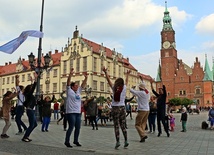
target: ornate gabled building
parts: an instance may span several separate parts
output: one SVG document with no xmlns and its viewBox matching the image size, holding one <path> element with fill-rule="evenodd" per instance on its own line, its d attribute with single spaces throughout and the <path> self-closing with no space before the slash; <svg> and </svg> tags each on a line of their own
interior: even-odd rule
<svg viewBox="0 0 214 155">
<path fill-rule="evenodd" d="M 122 54 L 115 51 L 115 49 L 112 50 L 108 48 L 103 46 L 103 44 L 100 45 L 85 38 L 81 35 L 80 37 L 76 26 L 76 29 L 73 34 L 73 38 L 68 40 L 68 43 L 64 49 L 62 53 L 61 62 L 61 68 L 62 74 L 61 78 L 62 82 L 62 90 L 64 90 L 66 86 L 66 82 L 68 73 L 71 68 L 74 68 L 75 72 L 75 76 L 71 78 L 80 84 L 83 79 L 82 73 L 87 71 L 88 77 L 88 87 L 92 89 L 91 95 L 96 96 L 101 96 L 108 97 L 110 92 L 111 91 L 109 87 L 102 71 L 102 67 L 104 66 L 108 68 L 108 72 L 113 83 L 117 77 L 125 78 L 125 74 L 127 70 L 131 70 L 131 74 L 129 80 L 128 87 L 134 86 L 140 82 L 140 80 L 138 77 L 139 73 L 135 67 L 131 65 L 128 58 L 124 58 Z M 128 97 L 131 95 L 129 91 L 126 92 Z"/>
<path fill-rule="evenodd" d="M 210 70 L 206 55 L 205 60 L 205 66 L 203 71 L 203 69 L 197 57 L 196 56 L 195 62 L 193 67 L 190 67 L 181 60 L 178 59 L 177 54 L 175 36 L 175 32 L 173 29 L 171 22 L 171 18 L 167 9 L 167 5 L 166 4 L 163 20 L 163 28 L 161 32 L 161 41 L 160 60 L 157 77 L 156 78 L 157 88 L 161 88 L 163 83 L 167 89 L 167 99 L 176 98 L 174 97 L 187 98 L 191 99 L 197 104 L 204 107 L 209 105 L 212 101 L 212 95 L 214 92 L 214 67 L 212 71 Z M 214 63 L 213 61 L 213 67 Z"/>
</svg>

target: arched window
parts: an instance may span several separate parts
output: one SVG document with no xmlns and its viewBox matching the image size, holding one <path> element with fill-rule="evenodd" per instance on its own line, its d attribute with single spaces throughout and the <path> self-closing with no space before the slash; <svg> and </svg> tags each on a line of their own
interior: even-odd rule
<svg viewBox="0 0 214 155">
<path fill-rule="evenodd" d="M 196 94 L 201 94 L 200 88 L 196 88 Z"/>
</svg>

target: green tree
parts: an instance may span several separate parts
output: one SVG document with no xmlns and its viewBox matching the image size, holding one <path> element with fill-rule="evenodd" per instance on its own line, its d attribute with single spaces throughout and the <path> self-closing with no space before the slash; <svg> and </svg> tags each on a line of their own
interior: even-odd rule
<svg viewBox="0 0 214 155">
<path fill-rule="evenodd" d="M 181 105 L 181 98 L 171 98 L 173 99 L 169 99 L 169 102 L 171 106 L 177 106 Z"/>
<path fill-rule="evenodd" d="M 182 98 L 181 101 L 181 105 L 184 105 L 186 108 L 189 104 L 190 105 L 194 103 L 193 100 L 186 98 Z"/>
</svg>

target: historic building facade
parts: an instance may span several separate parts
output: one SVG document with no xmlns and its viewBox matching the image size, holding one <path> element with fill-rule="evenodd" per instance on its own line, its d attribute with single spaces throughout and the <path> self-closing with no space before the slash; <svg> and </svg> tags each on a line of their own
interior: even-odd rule
<svg viewBox="0 0 214 155">
<path fill-rule="evenodd" d="M 169 99 L 177 97 L 181 98 L 185 97 L 191 99 L 196 103 L 201 106 L 209 106 L 212 101 L 212 95 L 214 92 L 214 61 L 213 63 L 213 67 L 211 72 L 207 59 L 207 55 L 205 59 L 205 64 L 204 71 L 197 57 L 196 56 L 195 61 L 193 67 L 190 67 L 184 63 L 181 59 L 178 59 L 177 55 L 175 35 L 175 31 L 173 29 L 171 22 L 171 18 L 168 11 L 166 6 L 163 19 L 163 28 L 161 32 L 161 41 L 160 60 L 158 72 L 156 80 L 157 88 L 162 87 L 162 83 L 166 86 L 167 92 L 167 98 Z"/>
<path fill-rule="evenodd" d="M 148 89 L 151 93 L 150 80 L 154 79 L 148 75 L 143 74 L 138 72 L 136 68 L 129 63 L 129 58 L 124 58 L 122 54 L 103 46 L 103 44 L 100 45 L 85 38 L 79 36 L 79 32 L 76 27 L 75 31 L 73 32 L 73 36 L 70 40 L 69 37 L 67 43 L 61 52 L 55 49 L 55 53 L 49 52 L 51 59 L 51 67 L 47 71 L 43 71 L 41 75 L 40 88 L 40 92 L 46 95 L 50 95 L 54 93 L 56 98 L 60 98 L 60 93 L 66 89 L 66 85 L 67 77 L 72 67 L 75 72 L 73 78 L 72 76 L 72 81 L 75 81 L 79 84 L 81 84 L 84 78 L 82 74 L 85 72 L 88 74 L 87 88 L 82 93 L 83 96 L 88 95 L 108 97 L 110 96 L 110 89 L 102 71 L 102 66 L 108 67 L 108 72 L 113 83 L 117 77 L 125 78 L 127 70 L 131 70 L 131 74 L 129 77 L 128 88 L 138 85 L 140 83 L 139 74 L 143 77 Z M 2 99 L 3 94 L 15 86 L 15 76 L 18 74 L 20 77 L 20 85 L 26 86 L 26 85 L 30 84 L 30 78 L 33 74 L 31 73 L 33 72 L 30 68 L 28 60 L 20 58 L 17 63 L 5 63 L 5 65 L 0 67 L 0 79 L 1 83 L 0 88 L 0 99 Z M 127 93 L 127 97 L 133 96 L 128 89 Z M 155 88 L 155 82 L 154 85 Z"/>
</svg>

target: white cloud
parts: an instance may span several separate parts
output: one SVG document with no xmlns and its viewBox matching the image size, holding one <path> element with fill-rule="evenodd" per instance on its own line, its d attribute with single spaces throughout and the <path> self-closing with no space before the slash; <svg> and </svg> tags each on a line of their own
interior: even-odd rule
<svg viewBox="0 0 214 155">
<path fill-rule="evenodd" d="M 202 18 L 201 19 L 197 24 L 195 28 L 198 34 L 199 33 L 201 35 L 203 34 L 204 36 L 204 34 L 213 36 L 214 35 L 214 31 L 213 27 L 214 23 L 214 13 L 212 14 L 211 14 Z"/>
<path fill-rule="evenodd" d="M 148 75 L 149 75 L 154 78 L 156 78 L 157 74 L 157 71 L 159 63 L 160 57 L 160 52 L 158 51 L 154 51 L 156 52 L 152 52 L 148 54 L 135 56 L 131 56 L 130 55 L 129 60 L 134 67 L 138 70 L 138 72 Z"/>
<path fill-rule="evenodd" d="M 45 1 L 45 5 L 43 27 L 44 35 L 42 47 L 42 52 L 46 53 L 50 50 L 58 49 L 60 52 L 67 42 L 69 36 L 71 38 L 76 25 L 78 25 L 79 32 L 84 34 L 84 37 L 90 40 L 95 41 L 99 44 L 103 43 L 107 47 L 111 49 L 115 48 L 117 52 L 124 53 L 124 45 L 121 43 L 135 37 L 145 35 L 145 40 L 147 35 L 155 34 L 159 35 L 162 27 L 162 23 L 163 13 L 165 9 L 163 5 L 159 5 L 152 2 L 152 0 L 115 0 L 110 3 L 108 1 L 92 0 L 88 1 L 82 0 L 61 0 L 60 2 L 57 0 L 53 0 L 49 1 Z M 10 1 L 0 0 L 2 6 L 8 6 L 1 8 L 1 12 L 0 21 L 1 25 L 0 34 L 0 46 L 18 36 L 23 30 L 34 29 L 38 30 L 40 25 L 41 5 L 41 1 L 11 0 Z M 131 62 L 140 72 L 151 75 L 152 77 L 156 77 L 156 75 L 159 59 L 159 51 L 157 52 L 152 52 L 145 55 L 129 56 Z M 37 56 L 38 46 L 38 39 L 33 38 L 28 40 L 15 51 L 12 56 L 2 53 L 4 59 L 0 58 L 0 64 L 3 64 L 8 61 L 16 62 L 20 56 L 26 58 L 31 51 Z M 168 9 L 173 20 L 173 27 L 182 27 L 182 24 L 192 16 L 183 11 L 179 11 L 178 7 L 169 7 Z M 125 51 L 133 54 L 138 51 Z M 132 46 L 132 42 L 127 46 Z M 9 6 L 10 12 L 8 9 Z"/>
</svg>

